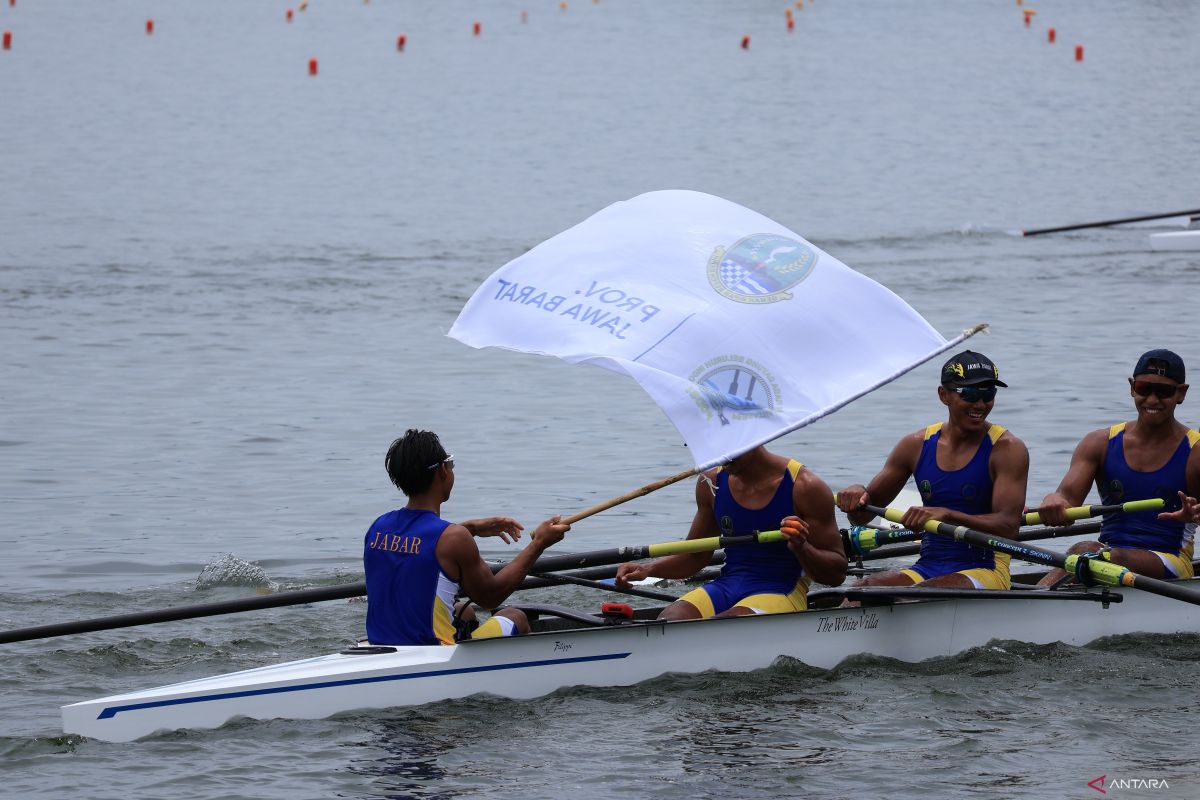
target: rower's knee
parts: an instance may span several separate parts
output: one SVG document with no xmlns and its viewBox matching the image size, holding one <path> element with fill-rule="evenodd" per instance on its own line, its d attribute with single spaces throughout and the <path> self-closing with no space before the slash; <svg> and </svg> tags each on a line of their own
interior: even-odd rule
<svg viewBox="0 0 1200 800">
<path fill-rule="evenodd" d="M 1077 555 L 1089 552 L 1097 552 L 1105 546 L 1100 543 L 1095 541 L 1081 541 L 1070 546 L 1067 552 L 1072 555 Z"/>
<path fill-rule="evenodd" d="M 527 615 L 523 611 L 513 608 L 505 608 L 496 612 L 495 616 L 503 617 L 512 621 L 517 634 L 528 634 L 531 630 Z"/>
<path fill-rule="evenodd" d="M 683 620 L 698 619 L 702 617 L 700 610 L 690 602 L 682 600 L 677 600 L 666 607 L 658 616 L 658 620 L 674 621 Z"/>
</svg>

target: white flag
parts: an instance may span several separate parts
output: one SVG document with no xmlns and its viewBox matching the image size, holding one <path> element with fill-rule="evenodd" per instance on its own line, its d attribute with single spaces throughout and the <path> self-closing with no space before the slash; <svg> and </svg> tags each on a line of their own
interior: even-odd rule
<svg viewBox="0 0 1200 800">
<path fill-rule="evenodd" d="M 723 199 L 698 192 L 676 190 L 647 193 L 609 207 L 508 263 L 483 282 L 465 306 L 448 335 L 472 347 L 494 346 L 594 364 L 633 377 L 667 415 L 690 448 L 699 469 L 707 469 L 816 420 L 962 341 L 965 335 L 948 342 L 898 296 L 764 216 Z"/>
</svg>

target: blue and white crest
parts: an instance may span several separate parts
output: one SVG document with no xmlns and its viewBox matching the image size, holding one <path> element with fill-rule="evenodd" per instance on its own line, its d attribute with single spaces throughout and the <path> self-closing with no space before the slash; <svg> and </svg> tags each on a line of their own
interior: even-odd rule
<svg viewBox="0 0 1200 800">
<path fill-rule="evenodd" d="M 776 234 L 752 234 L 741 239 L 728 249 L 716 247 L 708 263 L 708 275 L 710 283 L 717 292 L 734 301 L 745 303 L 770 303 L 792 298 L 789 290 L 810 275 L 817 261 L 817 254 L 813 248 L 798 240 Z"/>
</svg>

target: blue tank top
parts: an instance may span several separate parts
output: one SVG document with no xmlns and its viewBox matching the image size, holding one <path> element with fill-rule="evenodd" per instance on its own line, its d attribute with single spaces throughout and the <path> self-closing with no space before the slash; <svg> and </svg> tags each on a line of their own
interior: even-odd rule
<svg viewBox="0 0 1200 800">
<path fill-rule="evenodd" d="M 769 502 L 762 509 L 746 509 L 736 502 L 728 486 L 729 473 L 722 469 L 717 474 L 717 490 L 714 499 L 714 514 L 722 535 L 747 535 L 759 531 L 778 530 L 783 517 L 795 514 L 792 496 L 795 478 L 803 464 L 790 459 L 779 486 Z M 790 586 L 804 575 L 802 566 L 783 541 L 766 544 L 754 544 L 726 548 L 722 577 L 745 576 L 764 581 L 777 581 Z"/>
<path fill-rule="evenodd" d="M 459 586 L 443 573 L 436 555 L 438 540 L 450 523 L 429 511 L 404 509 L 387 512 L 377 519 L 368 530 L 364 542 L 364 566 L 368 598 L 366 625 L 367 638 L 371 643 L 387 645 L 433 645 L 454 643 L 453 604 Z"/>
<path fill-rule="evenodd" d="M 942 507 L 970 515 L 979 515 L 992 513 L 992 481 L 989 469 L 990 457 L 994 444 L 1006 430 L 1001 426 L 992 424 L 973 457 L 963 468 L 953 471 L 942 470 L 937 464 L 936 451 L 943 423 L 927 426 L 924 440 L 914 476 L 925 507 Z M 919 561 L 925 568 L 933 568 L 938 575 L 969 569 L 985 568 L 992 569 L 996 568 L 995 554 L 987 549 L 974 547 L 938 534 L 926 533 L 922 537 Z"/>
<path fill-rule="evenodd" d="M 1167 463 L 1159 469 L 1145 472 L 1132 469 L 1125 460 L 1123 446 L 1126 423 L 1110 426 L 1106 453 L 1098 480 L 1102 503 L 1108 505 L 1143 499 L 1162 498 L 1169 512 L 1180 507 L 1177 491 L 1187 491 L 1186 467 L 1192 447 L 1200 440 L 1200 432 L 1189 430 Z M 1110 546 L 1151 550 L 1178 555 L 1192 539 L 1194 525 L 1157 519 L 1158 511 L 1133 512 L 1104 515 L 1100 541 Z"/>
</svg>

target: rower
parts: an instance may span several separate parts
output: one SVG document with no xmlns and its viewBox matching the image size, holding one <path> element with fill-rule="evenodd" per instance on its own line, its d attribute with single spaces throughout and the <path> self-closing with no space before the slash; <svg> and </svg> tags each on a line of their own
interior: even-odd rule
<svg viewBox="0 0 1200 800">
<path fill-rule="evenodd" d="M 1193 538 L 1200 516 L 1200 433 L 1175 419 L 1176 408 L 1185 398 L 1188 387 L 1183 360 L 1171 350 L 1157 349 L 1144 353 L 1136 363 L 1128 384 L 1138 418 L 1088 433 L 1076 447 L 1067 472 L 1056 490 L 1045 497 L 1038 510 L 1045 525 L 1071 525 L 1065 509 L 1081 503 L 1094 483 L 1105 505 L 1161 497 L 1167 510 L 1109 514 L 1103 518 L 1099 540 L 1072 544 L 1070 554 L 1097 553 L 1103 558 L 1152 578 L 1192 578 Z M 1038 585 L 1054 585 L 1067 575 L 1057 568 L 1046 575 Z"/>
<path fill-rule="evenodd" d="M 802 611 L 807 608 L 807 590 L 812 580 L 835 587 L 845 580 L 847 562 L 834 516 L 831 490 L 818 476 L 799 462 L 771 453 L 762 445 L 701 476 L 695 487 L 696 510 L 687 539 L 742 535 L 781 528 L 786 542 L 727 547 L 721 576 L 670 604 L 659 615 L 659 619 L 677 620 Z M 687 579 L 709 565 L 712 551 L 667 556 L 647 564 L 622 563 L 615 578 L 619 587 L 650 577 Z"/>
<path fill-rule="evenodd" d="M 500 609 L 481 625 L 477 625 L 469 603 L 453 604 L 460 590 L 484 608 L 497 608 L 517 588 L 544 550 L 562 539 L 569 527 L 556 516 L 540 523 L 530 536 L 531 542 L 497 574 L 481 558 L 473 537 L 497 536 L 507 543 L 519 539 L 523 526 L 510 517 L 491 517 L 455 524 L 439 517 L 442 503 L 448 501 L 455 480 L 453 456 L 445 451 L 435 433 L 411 429 L 391 444 L 384 461 L 391 482 L 409 498 L 406 507 L 381 515 L 367 531 L 364 544 L 364 563 L 368 600 L 366 627 L 368 642 L 379 645 L 449 645 L 465 638 L 488 638 L 529 632 L 526 614 L 516 609 Z"/>
<path fill-rule="evenodd" d="M 1022 518 L 1029 465 L 1028 451 L 1024 443 L 1003 427 L 987 422 L 999 387 L 1007 388 L 993 362 L 982 354 L 968 350 L 955 355 L 943 365 L 937 395 L 948 411 L 947 422 L 933 424 L 903 437 L 893 449 L 880 472 L 866 486 L 855 484 L 837 493 L 838 506 L 856 526 L 870 522 L 874 514 L 857 509 L 866 504 L 885 506 L 897 496 L 911 475 L 914 479 L 924 505 L 909 508 L 901 519 L 906 528 L 920 532 L 929 520 L 964 526 L 1006 538 L 1015 538 Z M 861 579 L 857 585 L 904 586 L 918 584 L 939 587 L 989 589 L 1010 589 L 1009 556 L 959 542 L 927 531 L 922 537 L 920 557 L 911 568 L 878 573 Z"/>
</svg>

